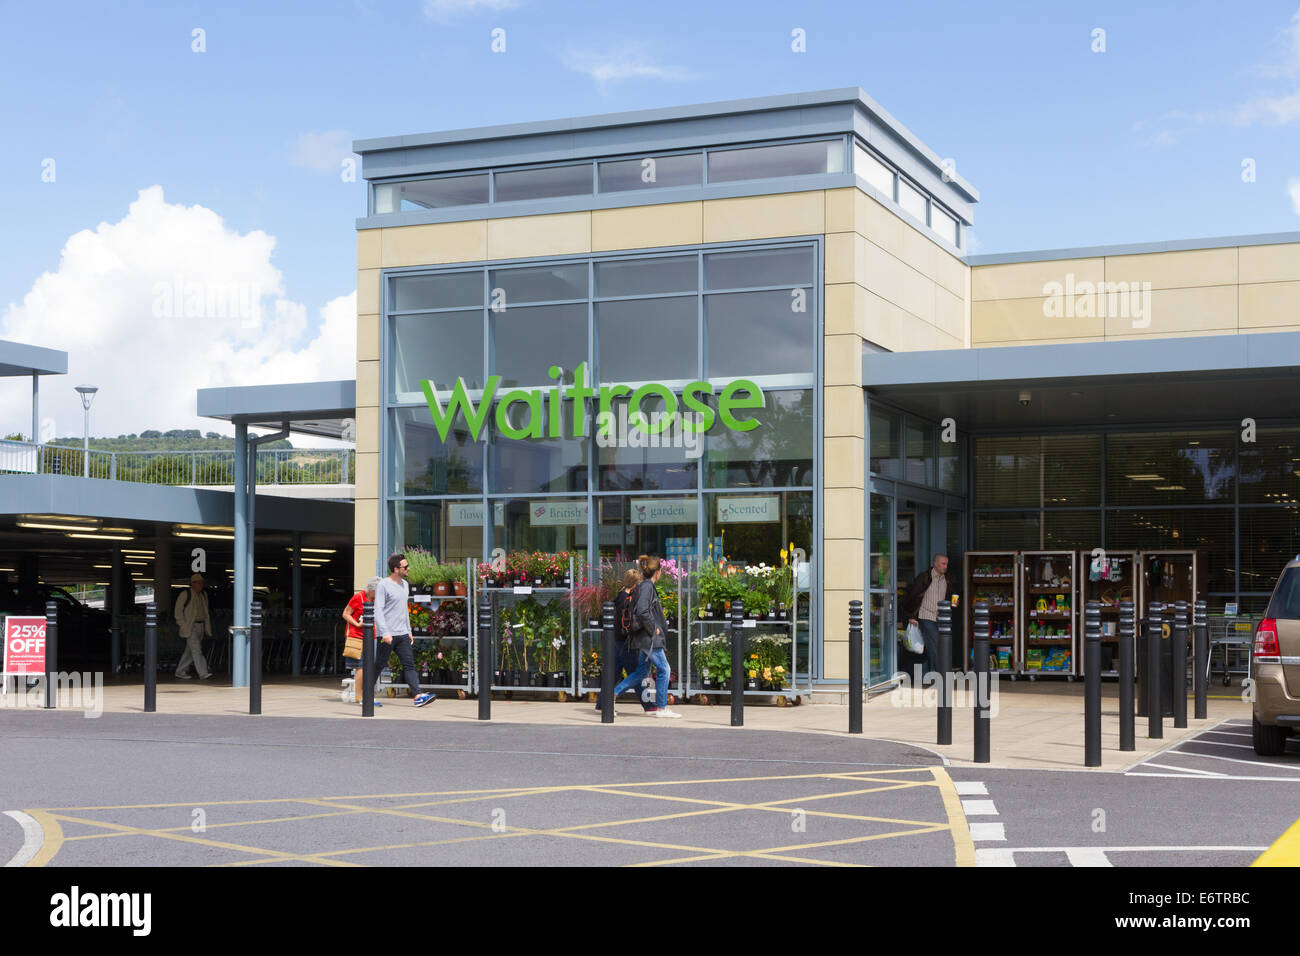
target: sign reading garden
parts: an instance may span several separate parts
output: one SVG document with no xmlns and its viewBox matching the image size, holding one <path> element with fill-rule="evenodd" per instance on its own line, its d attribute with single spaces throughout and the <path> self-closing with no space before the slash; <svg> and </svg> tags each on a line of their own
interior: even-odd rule
<svg viewBox="0 0 1300 956">
<path fill-rule="evenodd" d="M 587 399 L 598 399 L 596 424 L 604 434 L 614 425 L 611 404 L 618 396 L 628 395 L 628 421 L 633 429 L 652 436 L 676 426 L 692 434 L 709 432 L 717 422 L 732 431 L 747 432 L 761 424 L 755 418 L 737 418 L 736 411 L 764 408 L 764 394 L 757 384 L 747 379 L 732 380 L 717 392 L 711 382 L 695 381 L 684 387 L 680 400 L 674 390 L 662 383 L 646 383 L 635 389 L 627 385 L 587 386 L 587 366 L 585 362 L 575 367 L 573 384 L 563 385 L 563 369 L 551 365 L 547 374 L 557 382 L 550 388 L 514 389 L 497 396 L 501 376 L 490 375 L 478 405 L 473 404 L 463 379 L 458 379 L 446 408 L 439 401 L 433 381 L 422 380 L 420 384 L 440 439 L 445 442 L 458 414 L 462 417 L 474 439 L 482 442 L 490 411 L 495 403 L 495 422 L 500 435 L 512 439 L 585 437 L 587 433 L 584 417 L 577 412 Z M 563 402 L 574 402 L 573 436 L 562 435 Z M 528 423 L 518 427 L 511 422 L 510 407 L 517 404 L 529 407 Z M 641 411 L 642 401 L 653 394 L 663 401 L 663 411 L 648 416 Z M 709 397 L 716 397 L 716 409 L 707 402 Z"/>
</svg>

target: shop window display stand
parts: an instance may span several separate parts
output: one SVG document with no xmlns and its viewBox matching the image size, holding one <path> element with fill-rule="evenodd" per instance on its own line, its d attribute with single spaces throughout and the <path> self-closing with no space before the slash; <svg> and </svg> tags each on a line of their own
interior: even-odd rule
<svg viewBox="0 0 1300 956">
<path fill-rule="evenodd" d="M 453 682 L 437 681 L 427 682 L 422 678 L 419 685 L 422 690 L 455 690 L 459 699 L 465 699 L 474 691 L 476 647 L 476 616 L 474 559 L 466 559 L 466 595 L 412 595 L 410 603 L 429 604 L 431 612 L 438 610 L 444 604 L 451 601 L 461 601 L 465 602 L 466 634 L 438 636 L 426 635 L 412 635 L 413 649 L 418 649 L 429 642 L 464 642 L 466 646 L 466 680 Z M 396 696 L 398 689 L 407 685 L 401 679 L 395 680 L 387 661 L 380 670 L 380 689 L 389 697 Z M 415 669 L 420 670 L 418 662 Z"/>
<path fill-rule="evenodd" d="M 501 612 L 505 606 L 512 605 L 517 598 L 537 596 L 545 605 L 557 600 L 566 599 L 572 590 L 576 569 L 574 559 L 570 557 L 568 571 L 569 586 L 514 585 L 503 587 L 482 586 L 476 589 L 477 601 L 472 605 L 469 626 L 472 638 L 477 636 L 477 608 L 480 602 L 487 602 L 492 609 L 494 634 L 492 670 L 494 674 L 501 673 L 498 668 L 503 659 L 503 626 Z M 564 681 L 558 685 L 493 683 L 488 692 L 500 692 L 509 700 L 517 692 L 552 695 L 562 702 L 569 700 L 577 692 L 579 663 L 575 638 L 578 633 L 576 610 L 570 600 L 569 605 L 569 622 L 566 641 L 567 667 Z M 471 693 L 483 692 L 477 685 L 477 664 L 472 662 L 470 674 Z M 472 639 L 471 648 L 476 647 L 477 641 Z"/>
<path fill-rule="evenodd" d="M 1021 576 L 1019 553 L 1014 551 L 968 551 L 963 555 L 966 575 L 964 603 L 966 618 L 963 633 L 963 651 L 962 660 L 967 668 L 973 667 L 974 625 L 974 608 L 979 599 L 988 603 L 991 636 L 989 643 L 990 655 L 999 662 L 997 667 L 990 666 L 990 673 L 1007 676 L 1014 681 L 1021 671 L 1023 657 L 1019 634 Z M 1008 651 L 1007 666 L 1003 666 L 999 650 L 1004 648 Z"/>
<path fill-rule="evenodd" d="M 792 567 L 791 605 L 788 620 L 746 618 L 743 625 L 745 632 L 754 631 L 754 635 L 784 633 L 789 639 L 787 678 L 780 688 L 759 688 L 742 690 L 744 698 L 774 699 L 778 706 L 797 705 L 804 700 L 811 700 L 812 691 L 811 674 L 804 672 L 805 682 L 801 687 L 797 670 L 797 647 L 799 627 L 810 628 L 811 607 L 807 602 L 808 616 L 800 617 L 800 595 L 806 593 L 799 588 L 797 570 Z M 697 674 L 693 657 L 694 640 L 717 635 L 726 635 L 729 649 L 731 622 L 729 614 L 724 618 L 698 616 L 703 609 L 695 606 L 696 589 L 692 586 L 685 589 L 683 608 L 690 625 L 690 639 L 686 641 L 685 699 L 705 706 L 715 698 L 731 699 L 730 680 L 723 686 L 704 686 L 702 674 Z M 695 565 L 689 578 L 692 584 L 699 568 Z M 761 673 L 755 681 L 762 684 Z M 748 654 L 748 632 L 745 649 Z"/>
<path fill-rule="evenodd" d="M 676 579 L 677 613 L 674 621 L 670 621 L 669 636 L 665 648 L 671 671 L 667 692 L 667 704 L 672 705 L 685 696 L 686 686 L 683 676 L 684 669 L 681 665 L 683 636 L 683 597 L 687 566 L 683 561 L 678 565 L 684 569 L 684 573 Z M 603 659 L 603 630 L 597 621 L 588 621 L 581 631 L 580 661 L 587 661 L 587 655 L 594 651 L 598 654 L 602 671 L 606 663 Z M 589 702 L 595 702 L 602 689 L 600 672 L 594 672 L 589 678 L 580 666 L 574 676 L 579 680 L 578 691 L 579 696 L 586 696 Z M 622 680 L 623 672 L 619 671 L 616 675 L 615 684 Z M 649 687 L 654 688 L 654 683 L 652 679 Z"/>
</svg>

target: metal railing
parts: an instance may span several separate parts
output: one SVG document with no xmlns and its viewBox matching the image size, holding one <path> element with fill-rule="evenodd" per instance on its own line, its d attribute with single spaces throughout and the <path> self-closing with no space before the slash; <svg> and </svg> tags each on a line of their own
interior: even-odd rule
<svg viewBox="0 0 1300 956">
<path fill-rule="evenodd" d="M 91 478 L 166 485 L 213 486 L 234 485 L 234 450 L 109 452 L 92 449 L 89 453 L 88 473 Z M 355 480 L 355 449 L 257 449 L 256 464 L 258 485 L 287 485 L 353 484 Z M 0 474 L 58 474 L 81 476 L 87 472 L 87 454 L 80 448 L 12 441 L 0 441 Z"/>
</svg>

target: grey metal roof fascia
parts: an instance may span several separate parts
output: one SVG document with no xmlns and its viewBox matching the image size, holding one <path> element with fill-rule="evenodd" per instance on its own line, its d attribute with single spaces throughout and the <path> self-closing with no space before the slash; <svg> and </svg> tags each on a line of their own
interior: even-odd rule
<svg viewBox="0 0 1300 956">
<path fill-rule="evenodd" d="M 105 518 L 122 521 L 182 523 L 227 526 L 233 522 L 234 492 L 54 475 L 0 475 L 0 498 L 6 514 L 51 514 Z M 349 535 L 353 529 L 353 506 L 349 503 L 259 495 L 257 509 L 259 527 L 283 530 L 317 530 Z"/>
<path fill-rule="evenodd" d="M 354 379 L 322 382 L 227 387 L 199 389 L 197 393 L 197 412 L 198 416 L 231 420 L 284 420 L 326 418 L 336 413 L 354 414 L 356 401 L 356 384 Z"/>
<path fill-rule="evenodd" d="M 943 161 L 938 155 L 864 91 L 860 89 L 857 91 L 860 106 L 875 122 L 868 128 L 872 131 L 883 131 L 892 139 L 905 143 L 916 156 L 929 162 L 931 174 L 936 170 L 942 173 Z M 979 194 L 975 187 L 957 174 L 955 168 L 950 175 L 950 182 L 965 194 L 965 199 L 970 202 L 979 202 Z M 864 135 L 863 137 L 875 147 L 880 148 L 879 140 L 873 141 Z"/>
<path fill-rule="evenodd" d="M 659 190 L 593 194 L 505 203 L 449 207 L 438 210 L 412 211 L 357 218 L 356 229 L 365 229 L 504 218 L 711 200 L 854 187 L 860 182 L 850 173 L 792 177 L 782 180 L 763 180 L 757 188 L 754 181 L 714 184 L 698 187 L 684 187 Z"/>
<path fill-rule="evenodd" d="M 0 376 L 7 376 L 57 374 L 66 374 L 68 353 L 65 351 L 10 341 L 0 341 Z"/>
<path fill-rule="evenodd" d="M 1247 246 L 1285 244 L 1300 242 L 1300 232 L 1282 232 L 1196 239 L 1182 239 L 1140 243 L 1118 244 L 1005 253 L 970 255 L 963 260 L 970 266 L 979 266 L 1068 259 L 1098 258 L 1102 257 Z"/>
<path fill-rule="evenodd" d="M 862 96 L 859 88 L 849 87 L 840 89 L 817 91 L 668 107 L 558 119 L 356 140 L 352 144 L 353 151 L 363 156 L 368 152 L 489 139 L 516 138 L 605 127 L 640 125 L 739 113 L 769 111 L 856 100 Z"/>
<path fill-rule="evenodd" d="M 1300 368 L 1300 331 L 1100 342 L 893 353 L 864 353 L 863 358 L 863 387 L 964 385 L 1094 379 L 1119 376 L 1173 374 Z"/>
<path fill-rule="evenodd" d="M 851 117 L 847 103 L 810 111 L 745 114 L 694 120 L 681 120 L 657 126 L 624 126 L 524 138 L 503 138 L 373 153 L 363 157 L 362 176 L 367 180 L 457 172 L 483 171 L 487 168 L 552 163 L 585 162 L 623 155 L 656 153 L 661 151 L 716 148 L 770 140 L 841 135 L 850 128 Z"/>
</svg>

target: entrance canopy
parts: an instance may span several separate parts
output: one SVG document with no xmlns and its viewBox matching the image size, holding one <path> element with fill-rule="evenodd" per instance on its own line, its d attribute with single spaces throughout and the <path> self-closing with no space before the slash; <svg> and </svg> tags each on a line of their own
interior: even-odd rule
<svg viewBox="0 0 1300 956">
<path fill-rule="evenodd" d="M 199 389 L 197 395 L 197 412 L 201 416 L 257 427 L 279 429 L 287 423 L 290 432 L 351 441 L 355 433 L 356 384 L 354 380 Z"/>
<path fill-rule="evenodd" d="M 1300 332 L 1261 333 L 898 353 L 866 353 L 863 360 L 863 385 L 873 397 L 936 421 L 951 417 L 962 431 L 1121 424 L 1300 419 Z"/>
</svg>

